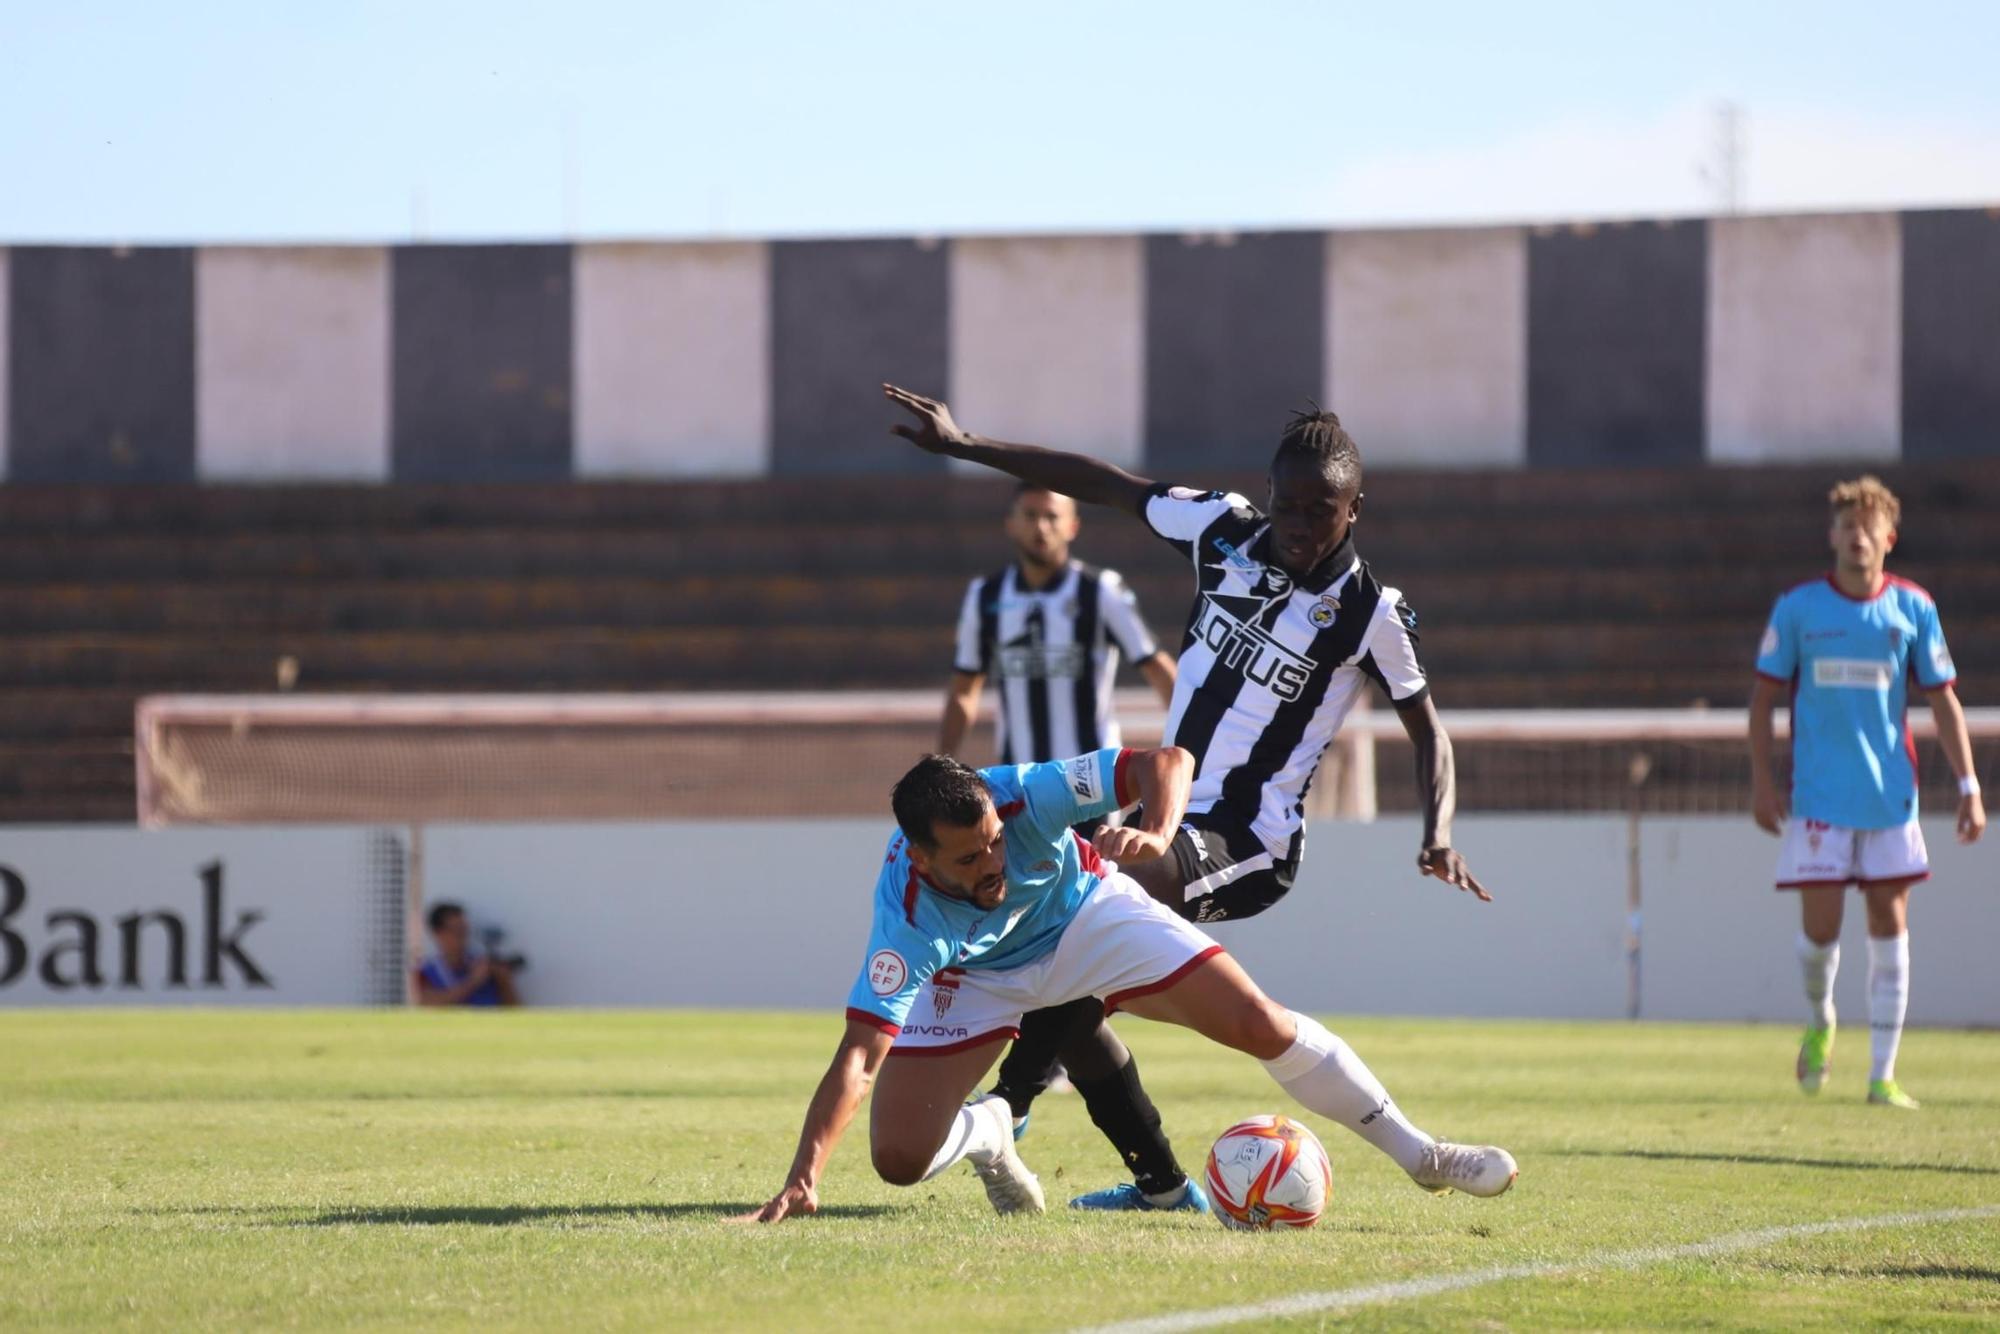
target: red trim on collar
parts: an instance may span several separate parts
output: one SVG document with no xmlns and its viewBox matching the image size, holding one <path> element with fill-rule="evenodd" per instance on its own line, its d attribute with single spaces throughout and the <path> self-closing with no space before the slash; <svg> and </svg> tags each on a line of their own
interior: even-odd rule
<svg viewBox="0 0 2000 1334">
<path fill-rule="evenodd" d="M 1868 603 L 1879 599 L 1897 580 L 1885 573 L 1881 582 L 1874 592 L 1865 597 L 1854 597 L 1839 586 L 1834 573 L 1830 572 L 1824 576 L 1826 584 L 1840 596 L 1849 601 L 1859 603 Z"/>
<path fill-rule="evenodd" d="M 1020 814 L 1025 808 L 1025 799 L 1017 799 L 1003 805 L 996 807 L 996 814 L 1003 821 L 1009 820 Z"/>
<path fill-rule="evenodd" d="M 905 891 L 903 906 L 907 922 L 915 924 L 915 911 L 919 893 L 919 874 L 913 864 L 910 869 Z"/>
</svg>

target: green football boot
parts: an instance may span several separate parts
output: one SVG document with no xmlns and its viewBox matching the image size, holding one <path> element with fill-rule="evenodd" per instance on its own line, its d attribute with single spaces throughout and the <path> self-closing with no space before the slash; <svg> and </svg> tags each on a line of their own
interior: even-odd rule
<svg viewBox="0 0 2000 1334">
<path fill-rule="evenodd" d="M 1824 1029 L 1808 1028 L 1799 1049 L 1796 1067 L 1796 1076 L 1801 1091 L 1808 1095 L 1817 1094 L 1825 1083 L 1830 1066 L 1830 1057 L 1834 1039 L 1834 1028 L 1830 1026 Z"/>
<path fill-rule="evenodd" d="M 1893 1079 L 1870 1081 L 1867 1100 L 1870 1104 L 1887 1106 L 1908 1111 L 1918 1110 L 1921 1104 L 1901 1089 L 1900 1085 Z"/>
</svg>

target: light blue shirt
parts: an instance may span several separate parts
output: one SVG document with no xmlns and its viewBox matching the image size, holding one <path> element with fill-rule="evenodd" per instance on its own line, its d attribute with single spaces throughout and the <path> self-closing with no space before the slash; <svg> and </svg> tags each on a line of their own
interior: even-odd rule
<svg viewBox="0 0 2000 1334">
<path fill-rule="evenodd" d="M 1932 597 L 1918 585 L 1890 575 L 1873 598 L 1855 599 L 1842 592 L 1829 576 L 1793 588 L 1778 598 L 1758 652 L 1757 673 L 1792 688 L 1793 814 L 1856 830 L 1900 826 L 1917 816 L 1916 755 L 1906 716 L 1908 682 L 1930 691 L 1953 683 L 1955 672 Z"/>
<path fill-rule="evenodd" d="M 873 926 L 862 969 L 849 997 L 847 1014 L 893 1033 L 900 1030 L 920 988 L 938 969 L 1001 969 L 1018 967 L 1053 952 L 1064 930 L 1099 883 L 1104 868 L 1094 849 L 1077 841 L 1070 826 L 1120 809 L 1121 749 L 1105 749 L 1073 759 L 981 770 L 1004 828 L 1006 895 L 992 910 L 939 893 L 914 869 L 905 837 L 899 832 L 890 840 L 875 890 Z"/>
</svg>

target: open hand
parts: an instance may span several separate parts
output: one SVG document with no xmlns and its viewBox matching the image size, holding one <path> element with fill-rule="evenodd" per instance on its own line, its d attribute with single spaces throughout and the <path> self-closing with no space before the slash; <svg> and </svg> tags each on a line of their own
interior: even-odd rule
<svg viewBox="0 0 2000 1334">
<path fill-rule="evenodd" d="M 1426 847 L 1419 855 L 1417 862 L 1422 874 L 1436 877 L 1471 893 L 1482 902 L 1492 902 L 1492 896 L 1471 873 L 1463 857 L 1452 848 L 1441 846 Z"/>
<path fill-rule="evenodd" d="M 759 1209 L 739 1216 L 734 1221 L 741 1222 L 774 1223 L 793 1216 L 804 1216 L 816 1213 L 819 1207 L 816 1189 L 804 1183 L 793 1182 Z"/>
<path fill-rule="evenodd" d="M 1091 840 L 1096 851 L 1106 859 L 1123 864 L 1154 860 L 1166 854 L 1171 842 L 1171 835 L 1165 836 L 1146 833 L 1135 827 L 1120 827 L 1101 828 Z"/>
<path fill-rule="evenodd" d="M 916 418 L 916 424 L 898 424 L 891 427 L 891 432 L 913 443 L 919 448 L 931 453 L 951 455 L 970 440 L 970 436 L 953 419 L 947 406 L 943 403 L 885 383 L 883 389 L 886 398 L 903 408 Z"/>
</svg>

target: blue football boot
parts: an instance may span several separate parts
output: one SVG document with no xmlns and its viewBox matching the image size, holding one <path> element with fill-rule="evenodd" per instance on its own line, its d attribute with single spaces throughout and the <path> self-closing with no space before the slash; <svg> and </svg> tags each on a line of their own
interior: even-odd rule
<svg viewBox="0 0 2000 1334">
<path fill-rule="evenodd" d="M 1199 1182 L 1190 1176 L 1187 1180 L 1187 1190 L 1180 1201 L 1171 1205 L 1160 1205 L 1150 1202 L 1134 1183 L 1128 1182 L 1076 1197 L 1070 1203 L 1070 1207 L 1083 1210 L 1114 1211 L 1207 1212 L 1210 1206 L 1208 1198 Z"/>
</svg>

